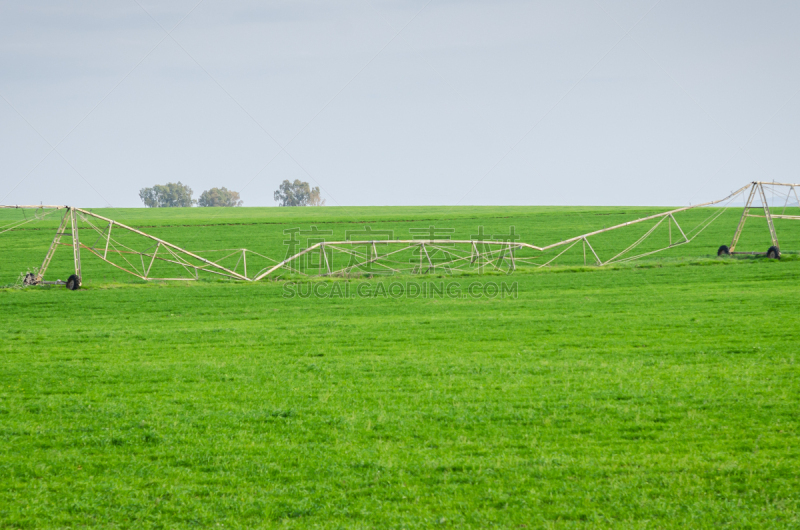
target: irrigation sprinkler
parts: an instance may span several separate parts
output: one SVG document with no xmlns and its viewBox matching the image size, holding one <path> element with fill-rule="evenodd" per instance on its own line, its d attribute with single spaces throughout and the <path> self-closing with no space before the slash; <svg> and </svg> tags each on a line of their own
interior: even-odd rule
<svg viewBox="0 0 800 530">
<path fill-rule="evenodd" d="M 730 245 L 719 246 L 718 256 L 748 254 L 778 259 L 782 256 L 773 219 L 800 220 L 800 215 L 786 215 L 787 206 L 800 205 L 796 184 L 757 182 L 749 183 L 722 199 L 675 209 L 629 221 L 542 246 L 510 240 L 427 238 L 405 239 L 324 241 L 313 244 L 280 261 L 245 248 L 204 251 L 191 251 L 135 228 L 87 210 L 71 206 L 11 205 L 0 208 L 35 209 L 34 218 L 17 221 L 0 228 L 2 234 L 63 210 L 62 218 L 39 270 L 25 273 L 22 286 L 63 285 L 73 291 L 82 286 L 81 250 L 111 266 L 142 280 L 181 281 L 197 281 L 202 273 L 242 281 L 255 282 L 284 275 L 346 277 L 363 275 L 422 274 L 475 270 L 511 273 L 520 266 L 549 267 L 575 246 L 582 250 L 583 264 L 599 266 L 628 262 L 690 243 L 727 210 L 734 199 L 746 195 L 742 214 Z M 643 223 L 652 223 L 651 227 L 622 250 L 603 259 L 589 238 Z M 766 252 L 736 250 L 748 218 L 765 218 L 772 243 Z M 74 272 L 66 281 L 44 279 L 57 249 L 63 246 L 71 247 Z M 725 206 L 711 210 L 712 214 L 691 230 L 685 229 L 676 218 L 677 213 L 711 206 Z M 644 251 L 635 251 L 659 229 L 666 229 L 669 243 Z M 767 190 L 785 199 L 781 213 L 775 213 L 780 206 L 770 207 Z M 255 272 L 253 264 L 260 259 L 270 263 Z M 203 253 L 226 253 L 212 260 Z M 555 255 L 545 261 L 547 252 Z M 248 256 L 252 263 L 248 275 Z M 161 273 L 167 267 L 170 274 Z"/>
</svg>

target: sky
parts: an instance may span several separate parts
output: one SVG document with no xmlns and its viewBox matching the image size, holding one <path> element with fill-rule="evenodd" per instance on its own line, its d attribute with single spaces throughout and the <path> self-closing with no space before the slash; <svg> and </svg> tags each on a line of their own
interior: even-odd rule
<svg viewBox="0 0 800 530">
<path fill-rule="evenodd" d="M 178 0 L 30 1 L 0 1 L 0 204 L 62 204 L 85 207 L 141 207 L 139 189 L 176 180 L 192 187 L 196 198 L 205 189 L 223 186 L 240 192 L 245 206 L 276 206 L 273 194 L 283 180 L 300 179 L 320 188 L 327 205 L 684 205 L 718 199 L 752 180 L 800 182 L 800 2 L 639 0 L 509 1 L 432 0 L 262 1 Z"/>
</svg>

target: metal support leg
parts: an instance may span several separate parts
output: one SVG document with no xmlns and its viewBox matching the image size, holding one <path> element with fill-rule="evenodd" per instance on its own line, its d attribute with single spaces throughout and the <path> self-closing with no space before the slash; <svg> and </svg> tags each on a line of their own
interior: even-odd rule
<svg viewBox="0 0 800 530">
<path fill-rule="evenodd" d="M 584 243 L 588 246 L 594 256 L 596 260 L 596 263 L 598 266 L 602 266 L 602 262 L 597 254 L 591 245 L 585 237 L 583 239 Z"/>
<path fill-rule="evenodd" d="M 57 231 L 44 260 L 36 276 L 36 283 L 41 282 L 57 247 L 60 243 L 61 237 L 63 236 L 67 221 L 67 218 L 71 216 L 70 210 L 68 209 L 62 219 Z"/>
<path fill-rule="evenodd" d="M 149 264 L 146 271 L 144 275 L 145 279 L 149 278 L 149 273 L 152 267 L 155 260 L 161 244 L 157 243 L 156 247 Z"/>
<path fill-rule="evenodd" d="M 586 243 L 585 239 L 582 239 L 583 255 L 584 266 L 586 266 Z"/>
<path fill-rule="evenodd" d="M 71 208 L 72 239 L 74 259 L 75 273 L 80 280 L 81 277 L 80 245 L 78 231 L 78 222 L 77 213 L 74 208 Z"/>
<path fill-rule="evenodd" d="M 103 258 L 104 260 L 107 258 L 108 246 L 109 248 L 111 230 L 113 226 L 113 221 L 110 221 L 109 223 L 107 237 Z"/>
<path fill-rule="evenodd" d="M 421 246 L 424 253 L 427 258 L 429 266 L 428 270 L 426 272 L 430 271 L 434 268 L 431 260 L 424 243 L 422 243 Z"/>
<path fill-rule="evenodd" d="M 767 220 L 768 225 L 770 232 L 773 246 L 779 247 L 777 235 L 769 208 L 765 193 L 763 189 L 763 185 L 759 183 L 758 187 L 763 205 L 764 209 L 764 213 Z"/>
<path fill-rule="evenodd" d="M 330 275 L 331 273 L 331 269 L 330 264 L 328 260 L 327 254 L 323 243 L 320 247 L 320 252 L 321 250 L 324 259 L 327 271 L 327 274 Z"/>
<path fill-rule="evenodd" d="M 757 183 L 751 183 L 751 190 L 743 210 L 742 216 L 738 225 L 731 244 L 729 251 L 733 253 L 740 237 L 747 217 L 753 200 L 755 196 Z"/>
<path fill-rule="evenodd" d="M 690 242 L 688 238 L 678 223 L 675 219 L 671 213 L 669 216 L 671 220 L 675 225 L 678 229 L 686 242 Z"/>
</svg>

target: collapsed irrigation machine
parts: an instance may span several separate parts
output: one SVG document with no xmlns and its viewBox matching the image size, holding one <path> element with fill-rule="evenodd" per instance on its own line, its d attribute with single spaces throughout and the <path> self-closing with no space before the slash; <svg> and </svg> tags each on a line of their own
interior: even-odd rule
<svg viewBox="0 0 800 530">
<path fill-rule="evenodd" d="M 576 245 L 582 247 L 583 264 L 600 266 L 631 261 L 691 242 L 725 212 L 731 209 L 734 199 L 744 199 L 741 215 L 730 244 L 720 245 L 716 255 L 763 255 L 772 259 L 780 259 L 781 253 L 774 219 L 800 219 L 800 215 L 787 214 L 787 208 L 800 208 L 796 184 L 756 181 L 749 183 L 722 199 L 661 212 L 572 237 L 544 246 L 523 242 L 516 238 L 486 239 L 478 237 L 463 239 L 437 238 L 434 233 L 428 237 L 405 239 L 364 237 L 337 241 L 317 241 L 279 261 L 246 248 L 205 251 L 191 251 L 140 230 L 82 208 L 57 205 L 5 205 L 0 208 L 33 210 L 33 214 L 0 227 L 0 235 L 20 229 L 26 224 L 61 215 L 61 220 L 40 267 L 21 274 L 21 286 L 64 285 L 71 290 L 80 289 L 83 280 L 81 264 L 82 251 L 110 266 L 143 280 L 188 281 L 199 279 L 203 273 L 241 281 L 255 282 L 289 273 L 311 276 L 332 276 L 347 277 L 360 274 L 420 274 L 441 271 L 467 270 L 476 268 L 512 272 L 521 264 L 542 267 L 551 266 Z M 771 240 L 766 252 L 737 250 L 746 222 L 750 218 L 765 218 Z M 636 225 L 643 227 L 629 245 L 602 258 L 593 241 L 603 235 Z M 74 272 L 65 280 L 46 280 L 46 274 L 58 247 L 71 247 Z M 678 223 L 675 215 L 705 207 L 710 214 L 690 229 Z M 668 238 L 647 248 L 643 243 L 660 229 L 668 234 Z"/>
</svg>

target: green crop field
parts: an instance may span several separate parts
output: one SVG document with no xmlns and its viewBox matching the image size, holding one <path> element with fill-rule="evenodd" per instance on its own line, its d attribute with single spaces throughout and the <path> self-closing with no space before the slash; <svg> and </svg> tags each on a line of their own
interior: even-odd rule
<svg viewBox="0 0 800 530">
<path fill-rule="evenodd" d="M 512 274 L 465 274 L 313 280 L 327 296 L 293 296 L 289 281 L 240 282 L 208 278 L 188 283 L 145 283 L 84 254 L 84 288 L 74 292 L 56 286 L 14 288 L 20 273 L 39 266 L 60 220 L 55 216 L 0 235 L 0 295 L 0 528 L 252 528 L 543 528 L 600 527 L 651 528 L 800 527 L 800 383 L 798 310 L 800 259 L 800 225 L 784 219 L 777 224 L 784 256 L 780 261 L 756 257 L 716 258 L 717 246 L 729 244 L 741 210 L 729 210 L 690 243 L 637 262 L 605 268 L 584 266 L 579 256 L 551 268 L 526 267 Z M 103 210 L 95 211 L 193 250 L 247 247 L 279 261 L 286 253 L 284 229 L 317 227 L 339 238 L 368 226 L 407 237 L 411 228 L 451 228 L 453 237 L 516 230 L 526 242 L 542 245 L 657 212 L 659 208 L 546 208 L 542 207 L 326 208 Z M 743 250 L 765 251 L 770 243 L 765 226 L 751 219 L 742 241 Z M 598 239 L 599 252 L 608 254 L 633 242 L 647 227 Z M 71 249 L 59 248 L 48 276 L 64 278 L 70 273 Z M 678 220 L 687 231 L 719 209 L 686 211 Z M 502 296 L 470 296 L 470 286 L 506 285 Z M 31 213 L 0 211 L 0 226 Z M 386 294 L 394 282 L 407 290 L 401 295 Z M 411 283 L 423 286 L 423 295 L 409 296 Z"/>
</svg>

